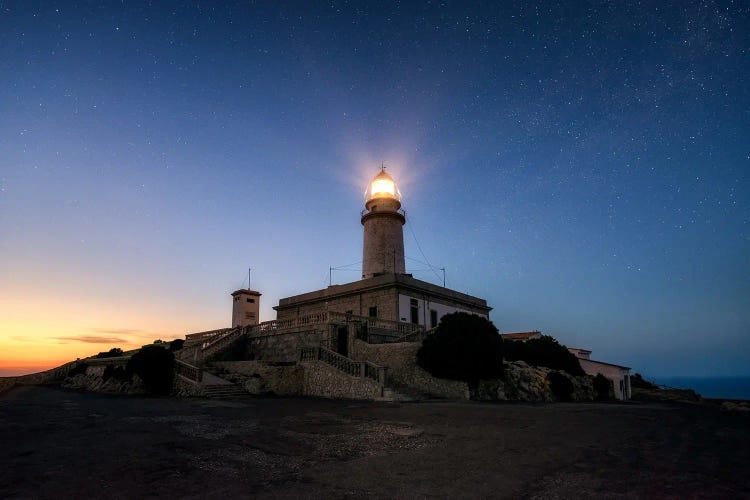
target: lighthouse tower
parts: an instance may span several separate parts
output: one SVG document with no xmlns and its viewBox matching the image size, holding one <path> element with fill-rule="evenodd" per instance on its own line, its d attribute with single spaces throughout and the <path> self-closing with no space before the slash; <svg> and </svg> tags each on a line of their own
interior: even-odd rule
<svg viewBox="0 0 750 500">
<path fill-rule="evenodd" d="M 361 221 L 364 228 L 363 263 L 363 271 L 362 278 L 369 278 L 384 274 L 405 274 L 405 264 L 403 234 L 403 226 L 405 222 L 405 214 L 401 207 L 401 195 L 394 181 L 383 167 L 370 183 L 365 194 L 365 208 L 362 212 Z"/>
</svg>

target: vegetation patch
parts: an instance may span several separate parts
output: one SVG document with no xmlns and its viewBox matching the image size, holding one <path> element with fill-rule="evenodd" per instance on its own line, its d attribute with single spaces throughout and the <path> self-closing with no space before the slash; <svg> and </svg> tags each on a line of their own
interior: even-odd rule
<svg viewBox="0 0 750 500">
<path fill-rule="evenodd" d="M 72 377 L 80 374 L 81 375 L 86 375 L 87 365 L 85 362 L 78 362 L 76 366 L 75 366 L 69 370 L 67 375 L 68 377 Z"/>
<path fill-rule="evenodd" d="M 174 354 L 169 350 L 157 345 L 149 345 L 142 348 L 130 358 L 126 367 L 127 372 L 137 375 L 143 382 L 144 388 L 149 392 L 153 394 L 164 395 L 170 394 L 173 385 L 174 373 Z"/>
<path fill-rule="evenodd" d="M 117 357 L 121 357 L 123 354 L 123 350 L 120 348 L 113 348 L 108 351 L 104 352 L 99 352 L 95 357 L 99 359 L 104 358 Z"/>
<path fill-rule="evenodd" d="M 502 378 L 503 362 L 503 342 L 496 327 L 485 318 L 480 316 L 460 312 L 444 315 L 434 334 L 426 337 L 417 354 L 417 364 L 435 377 L 464 381 L 475 384 L 482 379 Z"/>
<path fill-rule="evenodd" d="M 505 342 L 504 347 L 504 354 L 506 359 L 510 361 L 515 361 L 520 360 L 525 362 L 530 365 L 546 367 L 555 370 L 561 370 L 575 376 L 581 376 L 585 374 L 576 356 L 569 352 L 565 346 L 559 343 L 552 336 L 543 336 L 539 339 L 532 339 L 524 342 L 518 341 L 513 341 Z"/>
<path fill-rule="evenodd" d="M 547 379 L 550 383 L 550 389 L 554 397 L 559 401 L 572 401 L 572 399 L 574 388 L 572 381 L 565 375 L 557 371 L 552 371 L 547 374 Z"/>
</svg>

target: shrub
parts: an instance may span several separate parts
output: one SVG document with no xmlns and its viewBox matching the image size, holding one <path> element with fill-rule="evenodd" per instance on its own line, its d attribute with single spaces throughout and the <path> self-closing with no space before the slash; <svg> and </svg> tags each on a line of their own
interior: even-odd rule
<svg viewBox="0 0 750 500">
<path fill-rule="evenodd" d="M 175 339 L 170 342 L 170 350 L 174 352 L 174 351 L 178 351 L 182 349 L 184 345 L 185 341 L 184 339 Z"/>
<path fill-rule="evenodd" d="M 130 373 L 138 375 L 143 382 L 145 389 L 154 394 L 165 395 L 170 393 L 172 388 L 174 375 L 174 354 L 165 348 L 154 345 L 148 345 L 143 347 L 136 353 L 131 358 L 128 362 L 126 370 Z"/>
<path fill-rule="evenodd" d="M 598 373 L 594 378 L 593 383 L 593 387 L 596 393 L 597 400 L 606 400 L 611 398 L 612 390 L 612 382 L 600 373 Z"/>
<path fill-rule="evenodd" d="M 123 355 L 123 353 L 122 349 L 118 348 L 113 348 L 108 351 L 99 353 L 94 357 L 99 358 L 119 357 Z"/>
<path fill-rule="evenodd" d="M 571 401 L 574 388 L 573 384 L 569 378 L 557 371 L 552 371 L 547 374 L 547 379 L 550 383 L 550 388 L 555 398 L 559 401 Z"/>
<path fill-rule="evenodd" d="M 573 354 L 569 352 L 565 346 L 560 344 L 552 336 L 543 336 L 539 339 L 534 339 L 524 342 L 516 341 L 506 342 L 504 348 L 505 358 L 510 361 L 521 360 L 533 366 L 543 366 L 555 370 L 562 370 L 572 375 L 578 376 L 585 375 L 577 358 Z"/>
<path fill-rule="evenodd" d="M 417 354 L 417 364 L 436 377 L 465 381 L 475 383 L 482 379 L 502 378 L 502 354 L 503 342 L 496 327 L 484 317 L 461 312 L 444 315 L 434 333 L 426 337 Z"/>
<path fill-rule="evenodd" d="M 107 365 L 102 376 L 102 380 L 106 381 L 110 378 L 114 378 L 120 382 L 129 382 L 132 378 L 132 373 L 127 370 L 127 367 L 121 366 L 116 367 L 113 365 Z"/>
<path fill-rule="evenodd" d="M 84 362 L 78 362 L 73 368 L 69 370 L 67 376 L 72 377 L 79 374 L 83 374 L 85 375 L 87 368 L 87 364 Z"/>
<path fill-rule="evenodd" d="M 636 373 L 631 379 L 631 387 L 635 388 L 646 389 L 658 389 L 658 386 L 644 379 L 640 373 Z"/>
</svg>

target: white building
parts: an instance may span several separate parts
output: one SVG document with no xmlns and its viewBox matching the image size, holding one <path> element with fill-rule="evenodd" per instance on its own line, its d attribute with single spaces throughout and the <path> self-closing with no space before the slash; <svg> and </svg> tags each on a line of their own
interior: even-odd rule
<svg viewBox="0 0 750 500">
<path fill-rule="evenodd" d="M 631 398 L 630 372 L 630 368 L 622 366 L 590 359 L 591 351 L 577 348 L 569 348 L 568 350 L 577 357 L 582 368 L 586 374 L 594 376 L 601 374 L 612 382 L 615 398 L 621 400 L 627 400 Z"/>
</svg>

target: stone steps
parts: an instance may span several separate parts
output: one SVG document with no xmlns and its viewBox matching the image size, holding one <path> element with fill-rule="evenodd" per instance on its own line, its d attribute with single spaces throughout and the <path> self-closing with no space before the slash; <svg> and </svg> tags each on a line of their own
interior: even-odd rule
<svg viewBox="0 0 750 500">
<path fill-rule="evenodd" d="M 414 401 L 418 399 L 406 394 L 402 393 L 395 390 L 389 387 L 383 387 L 383 394 L 380 398 L 375 398 L 375 401 L 390 402 L 403 402 Z"/>
<path fill-rule="evenodd" d="M 234 384 L 216 384 L 214 385 L 205 385 L 203 389 L 203 393 L 205 397 L 215 399 L 229 399 L 250 396 L 248 392 L 243 388 Z"/>
</svg>

